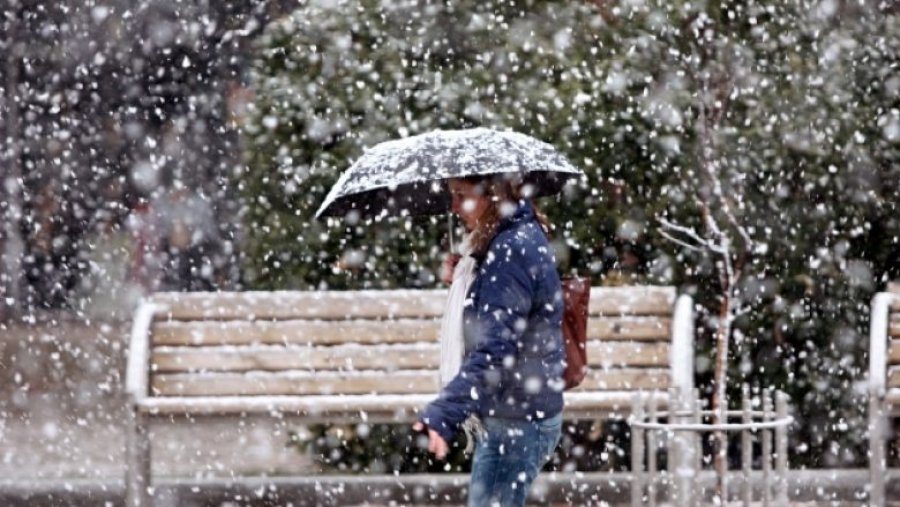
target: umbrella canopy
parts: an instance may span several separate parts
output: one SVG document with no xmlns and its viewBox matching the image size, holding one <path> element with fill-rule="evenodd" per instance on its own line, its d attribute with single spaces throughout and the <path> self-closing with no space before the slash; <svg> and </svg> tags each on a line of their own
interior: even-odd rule
<svg viewBox="0 0 900 507">
<path fill-rule="evenodd" d="M 535 197 L 550 195 L 559 191 L 568 179 L 581 176 L 583 172 L 573 166 L 552 146 L 529 136 L 514 132 L 503 132 L 485 128 L 475 128 L 462 130 L 441 130 L 403 139 L 384 142 L 369 149 L 341 175 L 317 211 L 316 216 L 343 216 L 355 209 L 362 216 L 374 216 L 384 212 L 396 215 L 406 213 L 412 215 L 444 213 L 450 209 L 450 197 L 445 182 L 449 178 L 506 173 L 517 173 L 523 176 L 526 183 L 533 185 Z"/>
</svg>

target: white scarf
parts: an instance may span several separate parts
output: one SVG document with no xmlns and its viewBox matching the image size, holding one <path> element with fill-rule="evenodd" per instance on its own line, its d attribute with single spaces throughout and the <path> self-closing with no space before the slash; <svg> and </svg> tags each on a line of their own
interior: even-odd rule
<svg viewBox="0 0 900 507">
<path fill-rule="evenodd" d="M 441 387 L 445 386 L 459 373 L 464 355 L 463 320 L 463 312 L 467 295 L 475 276 L 475 260 L 471 255 L 471 249 L 467 237 L 460 243 L 459 252 L 462 257 L 455 266 L 451 285 L 441 324 L 440 335 L 440 369 L 439 378 Z"/>
<path fill-rule="evenodd" d="M 451 285 L 441 324 L 440 337 L 441 354 L 440 359 L 439 380 L 442 388 L 455 378 L 460 371 L 465 352 L 463 326 L 464 328 L 464 309 L 468 292 L 475 277 L 476 260 L 471 256 L 471 248 L 468 235 L 462 241 L 459 248 L 461 258 L 455 266 Z M 466 453 L 471 453 L 474 446 L 475 435 L 482 439 L 486 433 L 477 415 L 472 414 L 462 423 L 462 428 L 466 436 Z"/>
</svg>

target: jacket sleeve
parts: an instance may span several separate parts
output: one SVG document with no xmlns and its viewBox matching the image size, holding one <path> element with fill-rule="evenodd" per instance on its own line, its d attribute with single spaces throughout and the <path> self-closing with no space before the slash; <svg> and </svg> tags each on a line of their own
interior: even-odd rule
<svg viewBox="0 0 900 507">
<path fill-rule="evenodd" d="M 502 370 L 513 368 L 516 359 L 518 344 L 525 329 L 533 298 L 533 285 L 525 259 L 520 249 L 502 243 L 491 248 L 484 262 L 484 267 L 479 276 L 483 278 L 477 296 L 476 321 L 474 331 L 479 334 L 477 347 L 467 355 L 457 376 L 445 386 L 437 399 L 428 405 L 419 418 L 425 424 L 436 431 L 448 442 L 452 440 L 461 423 L 471 414 L 476 412 L 481 397 L 494 395 L 503 390 L 506 377 Z"/>
</svg>

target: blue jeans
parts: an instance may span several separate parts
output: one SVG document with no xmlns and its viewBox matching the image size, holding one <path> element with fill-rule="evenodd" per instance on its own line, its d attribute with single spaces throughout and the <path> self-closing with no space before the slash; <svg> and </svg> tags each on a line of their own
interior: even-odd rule
<svg viewBox="0 0 900 507">
<path fill-rule="evenodd" d="M 479 439 L 474 453 L 468 500 L 468 507 L 516 507 L 525 505 L 528 491 L 533 481 L 551 456 L 557 445 L 561 435 L 562 413 L 539 421 L 530 421 L 513 419 L 485 418 L 482 422 L 487 435 Z"/>
</svg>

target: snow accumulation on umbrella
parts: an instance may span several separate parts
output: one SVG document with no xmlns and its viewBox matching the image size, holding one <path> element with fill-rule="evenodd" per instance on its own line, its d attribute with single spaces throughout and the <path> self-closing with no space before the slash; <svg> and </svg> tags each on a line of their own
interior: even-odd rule
<svg viewBox="0 0 900 507">
<path fill-rule="evenodd" d="M 526 135 L 510 131 L 504 132 L 486 128 L 474 128 L 461 130 L 441 130 L 407 138 L 384 142 L 369 149 L 343 173 L 317 212 L 317 216 L 342 214 L 352 209 L 368 209 L 370 215 L 391 206 L 405 209 L 411 213 L 431 214 L 446 211 L 448 200 L 443 185 L 432 184 L 449 178 L 476 175 L 515 173 L 521 174 L 537 186 L 536 195 L 547 195 L 557 192 L 567 178 L 579 176 L 583 173 L 571 164 L 551 145 Z"/>
</svg>

